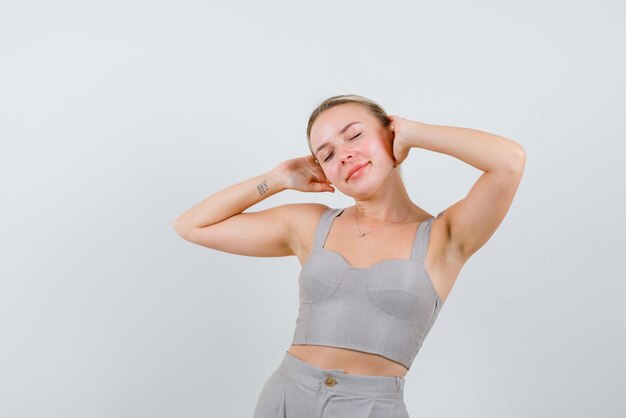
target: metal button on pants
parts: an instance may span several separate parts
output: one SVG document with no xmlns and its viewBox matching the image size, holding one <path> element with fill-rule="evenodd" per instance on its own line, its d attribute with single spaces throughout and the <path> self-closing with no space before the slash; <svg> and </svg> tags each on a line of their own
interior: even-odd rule
<svg viewBox="0 0 626 418">
<path fill-rule="evenodd" d="M 286 351 L 280 366 L 270 376 L 261 391 L 255 407 L 253 418 L 409 418 L 403 398 L 405 381 L 404 377 L 353 375 L 340 370 L 326 370 L 320 369 L 301 360 Z"/>
</svg>

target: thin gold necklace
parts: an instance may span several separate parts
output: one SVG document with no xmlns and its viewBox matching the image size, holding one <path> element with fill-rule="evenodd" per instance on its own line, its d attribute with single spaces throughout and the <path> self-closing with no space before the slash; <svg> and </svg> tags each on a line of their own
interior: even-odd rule
<svg viewBox="0 0 626 418">
<path fill-rule="evenodd" d="M 355 206 L 355 216 L 357 228 L 359 232 L 359 236 L 362 237 L 373 232 L 378 231 L 391 224 L 404 222 L 412 213 L 414 206 L 415 205 L 411 204 L 411 208 L 407 216 L 401 220 L 399 221 L 393 222 L 389 222 L 383 225 L 383 226 L 368 232 L 362 232 L 359 225 L 358 215 L 359 211 L 356 205 Z"/>
</svg>

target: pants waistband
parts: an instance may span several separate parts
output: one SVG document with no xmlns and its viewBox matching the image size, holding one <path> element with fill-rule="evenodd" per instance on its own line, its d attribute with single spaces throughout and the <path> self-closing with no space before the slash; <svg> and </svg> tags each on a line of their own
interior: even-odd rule
<svg viewBox="0 0 626 418">
<path fill-rule="evenodd" d="M 362 395 L 370 397 L 403 398 L 404 393 L 405 378 L 400 376 L 376 376 L 347 374 L 342 370 L 325 370 L 316 367 L 299 359 L 287 351 L 278 369 L 280 373 L 289 378 L 305 385 L 340 394 Z"/>
</svg>

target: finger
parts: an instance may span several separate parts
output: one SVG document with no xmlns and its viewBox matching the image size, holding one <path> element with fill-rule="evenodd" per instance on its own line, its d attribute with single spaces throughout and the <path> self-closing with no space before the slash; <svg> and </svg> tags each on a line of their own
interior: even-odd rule
<svg viewBox="0 0 626 418">
<path fill-rule="evenodd" d="M 322 167 L 317 167 L 314 174 L 315 177 L 321 179 L 321 181 L 327 181 L 327 178 L 324 172 L 321 168 Z"/>
<path fill-rule="evenodd" d="M 325 183 L 316 182 L 311 184 L 312 188 L 312 191 L 317 192 L 335 192 L 334 188 Z"/>
<path fill-rule="evenodd" d="M 334 192 L 334 188 L 324 183 L 320 183 L 319 186 L 318 190 L 321 192 Z"/>
</svg>

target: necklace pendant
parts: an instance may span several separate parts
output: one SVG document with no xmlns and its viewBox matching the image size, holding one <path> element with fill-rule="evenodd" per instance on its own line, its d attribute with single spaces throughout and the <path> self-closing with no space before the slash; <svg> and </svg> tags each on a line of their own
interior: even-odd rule
<svg viewBox="0 0 626 418">
<path fill-rule="evenodd" d="M 361 232 L 360 235 L 360 237 L 364 237 L 366 234 Z"/>
</svg>

